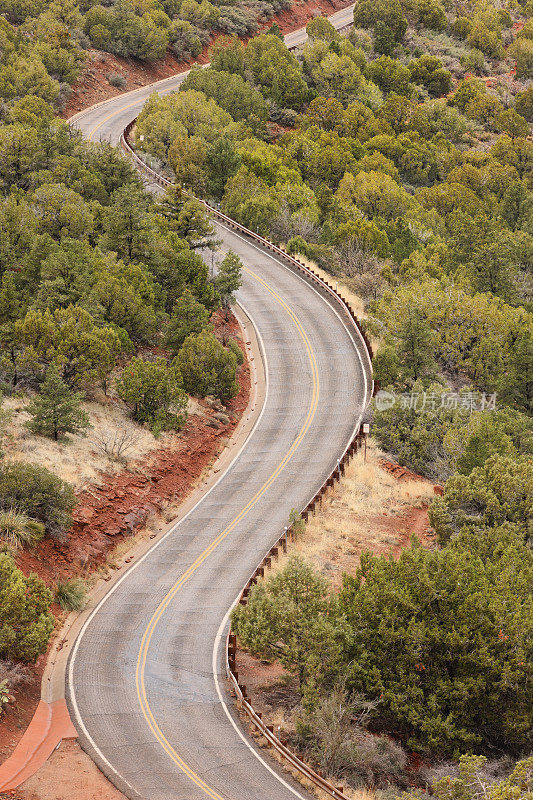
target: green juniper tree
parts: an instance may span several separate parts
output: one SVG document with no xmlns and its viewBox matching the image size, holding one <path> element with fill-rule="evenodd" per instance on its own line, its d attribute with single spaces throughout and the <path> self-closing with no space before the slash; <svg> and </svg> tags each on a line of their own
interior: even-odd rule
<svg viewBox="0 0 533 800">
<path fill-rule="evenodd" d="M 0 553 L 0 658 L 21 660 L 27 662 L 35 662 L 38 656 L 46 650 L 49 638 L 54 626 L 54 618 L 50 611 L 53 596 L 42 580 L 32 573 L 27 577 L 16 566 L 12 557 L 5 553 Z"/>
<path fill-rule="evenodd" d="M 32 418 L 27 424 L 28 428 L 36 433 L 52 438 L 56 441 L 66 433 L 84 434 L 85 430 L 91 426 L 88 415 L 81 407 L 84 393 L 72 391 L 62 379 L 56 367 L 53 363 L 47 370 L 45 379 L 41 386 L 39 395 L 31 401 L 27 409 Z"/>
<path fill-rule="evenodd" d="M 433 375 L 436 367 L 434 356 L 433 336 L 430 327 L 418 309 L 406 309 L 406 316 L 399 330 L 399 353 L 402 365 L 402 373 L 407 380 L 415 381 L 421 378 L 427 378 Z"/>
<path fill-rule="evenodd" d="M 43 466 L 18 462 L 0 464 L 0 508 L 6 510 L 16 509 L 27 514 L 31 519 L 43 523 L 47 535 L 57 539 L 64 539 L 72 523 L 72 511 L 76 504 L 76 497 L 71 486 Z"/>
<path fill-rule="evenodd" d="M 195 298 L 190 290 L 186 289 L 182 296 L 176 302 L 166 331 L 165 344 L 176 356 L 182 346 L 186 338 L 191 334 L 196 334 L 207 328 L 209 324 L 209 313 L 204 306 Z"/>
<path fill-rule="evenodd" d="M 188 393 L 200 396 L 214 395 L 225 401 L 230 399 L 238 393 L 238 385 L 236 381 L 236 372 L 237 360 L 234 353 L 224 348 L 211 332 L 205 330 L 197 334 L 188 336 L 181 349 L 177 359 L 182 376 L 184 387 Z"/>
<path fill-rule="evenodd" d="M 297 676 L 299 688 L 303 692 L 309 680 L 324 680 L 327 671 L 334 670 L 335 663 L 340 658 L 329 587 L 326 579 L 314 571 L 312 567 L 300 558 L 292 555 L 283 570 L 257 585 L 252 591 L 246 606 L 237 606 L 233 614 L 233 626 L 243 643 L 252 653 L 269 657 L 279 656 L 283 665 Z"/>
<path fill-rule="evenodd" d="M 9 271 L 3 272 L 0 290 L 0 348 L 3 352 L 0 358 L 0 368 L 5 377 L 11 381 L 12 385 L 16 386 L 19 378 L 18 369 L 18 349 L 15 336 L 15 323 L 21 312 L 19 294 L 16 289 L 13 273 Z"/>
<path fill-rule="evenodd" d="M 169 364 L 164 358 L 159 357 L 152 361 L 135 356 L 126 366 L 121 377 L 117 382 L 116 389 L 122 400 L 133 408 L 133 416 L 139 423 L 147 423 L 155 434 L 164 429 L 180 429 L 186 418 L 187 397 L 182 388 L 182 379 L 176 359 Z"/>
<path fill-rule="evenodd" d="M 215 286 L 221 298 L 223 306 L 226 310 L 226 320 L 228 311 L 234 300 L 235 292 L 239 289 L 242 284 L 242 263 L 240 258 L 230 249 L 220 264 L 218 272 L 215 279 Z"/>
<path fill-rule="evenodd" d="M 206 163 L 208 186 L 210 192 L 217 201 L 221 200 L 224 193 L 225 186 L 228 179 L 236 174 L 241 163 L 241 159 L 236 150 L 235 143 L 227 137 L 221 136 L 208 148 L 206 158 Z"/>
</svg>

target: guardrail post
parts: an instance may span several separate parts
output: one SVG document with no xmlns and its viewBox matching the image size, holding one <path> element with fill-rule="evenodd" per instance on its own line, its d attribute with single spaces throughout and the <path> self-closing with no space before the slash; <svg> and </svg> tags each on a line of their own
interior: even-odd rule
<svg viewBox="0 0 533 800">
<path fill-rule="evenodd" d="M 239 230 L 246 235 L 259 242 L 268 249 L 276 253 L 322 288 L 324 294 L 333 295 L 343 306 L 343 312 L 352 320 L 364 343 L 371 360 L 374 355 L 368 335 L 352 307 L 335 286 L 315 272 L 312 268 L 306 267 L 303 261 L 288 254 L 285 248 L 277 246 L 265 238 L 247 229 L 204 201 L 201 201 L 204 207 L 231 229 Z M 276 739 L 272 725 L 264 726 L 261 713 L 255 712 L 250 704 L 245 686 L 238 683 L 239 674 L 235 671 L 237 646 L 235 633 L 230 632 L 228 639 L 227 656 L 229 667 L 237 688 L 236 694 L 239 707 L 246 701 L 245 710 L 260 731 L 267 731 L 274 737 L 272 742 L 278 751 L 288 743 L 285 738 Z M 334 470 L 301 514 L 302 521 L 307 522 L 309 518 L 309 513 L 314 513 L 319 502 L 321 508 L 328 491 L 345 473 L 345 469 L 362 444 L 362 434 L 361 430 L 350 444 Z M 263 577 L 266 569 L 271 567 L 272 559 L 278 557 L 280 552 L 286 553 L 289 539 L 295 536 L 294 527 L 286 528 L 276 544 L 271 549 L 242 592 L 238 603 L 245 605 L 251 588 L 256 584 L 259 576 Z M 147 177 L 163 186 L 171 186 L 171 182 L 144 163 L 129 144 L 128 138 L 136 122 L 135 118 L 126 127 L 121 138 L 121 146 Z M 305 775 L 334 798 L 344 798 L 343 787 L 335 787 L 323 778 L 321 772 L 312 770 L 286 750 L 280 752 Z M 380 389 L 377 380 L 373 386 L 373 396 Z"/>
</svg>

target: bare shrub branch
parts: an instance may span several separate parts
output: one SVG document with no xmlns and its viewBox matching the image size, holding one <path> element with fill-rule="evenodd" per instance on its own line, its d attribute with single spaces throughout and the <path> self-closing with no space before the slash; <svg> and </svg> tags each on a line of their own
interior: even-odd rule
<svg viewBox="0 0 533 800">
<path fill-rule="evenodd" d="M 111 429 L 107 428 L 94 431 L 93 435 L 91 440 L 96 449 L 113 460 L 118 460 L 123 459 L 130 450 L 135 447 L 139 440 L 139 433 L 134 429 L 128 428 Z"/>
</svg>

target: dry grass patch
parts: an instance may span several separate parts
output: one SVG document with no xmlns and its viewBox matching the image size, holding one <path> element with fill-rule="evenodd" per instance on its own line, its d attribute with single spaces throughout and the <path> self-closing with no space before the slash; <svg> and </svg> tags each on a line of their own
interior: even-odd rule
<svg viewBox="0 0 533 800">
<path fill-rule="evenodd" d="M 424 480 L 399 481 L 379 465 L 379 460 L 382 454 L 373 443 L 369 442 L 366 462 L 363 451 L 359 452 L 347 469 L 344 477 L 323 501 L 322 507 L 308 522 L 305 532 L 290 548 L 290 553 L 299 553 L 328 576 L 336 586 L 339 582 L 343 572 L 353 573 L 357 567 L 361 553 L 366 550 L 379 554 L 398 550 L 409 542 L 412 532 L 422 539 L 430 536 L 426 510 L 427 506 L 434 496 L 433 484 Z M 284 556 L 273 568 L 279 569 L 285 561 Z"/>
<path fill-rule="evenodd" d="M 5 397 L 2 408 L 10 413 L 10 418 L 6 426 L 3 441 L 4 454 L 8 461 L 22 461 L 47 467 L 52 472 L 78 489 L 87 485 L 101 482 L 101 474 L 117 472 L 169 441 L 174 434 L 164 434 L 157 439 L 150 431 L 132 421 L 125 406 L 119 402 L 102 394 L 98 402 L 92 401 L 83 403 L 83 407 L 89 416 L 92 427 L 88 429 L 86 436 L 68 435 L 68 441 L 58 442 L 32 433 L 24 424 L 31 418 L 26 409 L 31 397 Z M 117 445 L 113 446 L 114 439 L 120 440 L 125 437 L 125 445 L 117 456 Z M 109 454 L 105 452 L 104 442 L 108 445 Z"/>
<path fill-rule="evenodd" d="M 311 269 L 321 278 L 336 288 L 349 303 L 359 318 L 363 319 L 367 316 L 363 299 L 352 291 L 343 280 L 336 277 L 322 269 L 315 262 L 301 254 L 296 254 L 296 257 L 306 266 Z"/>
<path fill-rule="evenodd" d="M 296 254 L 296 257 L 309 268 L 310 268 L 321 278 L 334 286 L 348 303 L 356 315 L 360 320 L 364 320 L 368 317 L 365 307 L 364 301 L 359 295 L 355 294 L 345 281 L 332 275 L 319 267 L 315 262 L 307 258 L 301 254 Z M 370 341 L 375 352 L 379 343 L 377 338 L 370 336 Z"/>
</svg>

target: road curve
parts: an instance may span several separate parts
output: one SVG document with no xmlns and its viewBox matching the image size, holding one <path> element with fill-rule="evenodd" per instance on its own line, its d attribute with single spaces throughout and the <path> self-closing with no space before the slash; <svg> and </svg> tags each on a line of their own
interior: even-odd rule
<svg viewBox="0 0 533 800">
<path fill-rule="evenodd" d="M 218 226 L 225 247 L 237 251 L 246 266 L 238 299 L 253 322 L 262 343 L 267 383 L 265 403 L 254 429 L 235 460 L 207 495 L 161 541 L 123 576 L 85 623 L 72 652 L 67 677 L 67 700 L 83 745 L 111 780 L 129 797 L 154 800 L 286 800 L 306 794 L 278 772 L 242 733 L 227 693 L 221 646 L 227 624 L 227 613 L 254 568 L 282 531 L 292 507 L 302 508 L 315 493 L 348 444 L 369 400 L 371 385 L 369 358 L 354 329 L 348 329 L 335 308 L 301 277 L 276 258 L 236 232 Z M 77 116 L 76 123 L 87 136 L 118 139 L 122 129 L 139 111 L 151 90 L 147 88 L 112 100 Z M 184 78 L 176 76 L 173 88 Z"/>
</svg>

